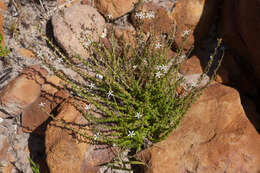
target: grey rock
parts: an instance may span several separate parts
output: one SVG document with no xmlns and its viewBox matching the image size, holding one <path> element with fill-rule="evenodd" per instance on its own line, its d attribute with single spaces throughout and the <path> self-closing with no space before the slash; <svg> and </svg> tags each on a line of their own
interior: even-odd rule
<svg viewBox="0 0 260 173">
<path fill-rule="evenodd" d="M 52 17 L 52 21 L 54 36 L 60 47 L 64 49 L 70 56 L 74 55 L 78 55 L 82 57 L 88 57 L 89 55 L 88 51 L 82 46 L 85 42 L 89 40 L 94 41 L 98 41 L 99 37 L 104 30 L 105 25 L 105 21 L 103 17 L 97 12 L 97 10 L 90 6 L 77 4 L 75 4 L 67 8 L 63 11 L 56 14 Z"/>
</svg>

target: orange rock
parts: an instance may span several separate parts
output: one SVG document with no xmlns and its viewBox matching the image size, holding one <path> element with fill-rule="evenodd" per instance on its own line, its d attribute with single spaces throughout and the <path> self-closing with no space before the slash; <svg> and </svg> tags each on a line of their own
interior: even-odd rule
<svg viewBox="0 0 260 173">
<path fill-rule="evenodd" d="M 109 149 L 100 147 L 97 150 L 97 147 L 86 143 L 85 139 L 79 138 L 80 136 L 78 134 L 72 135 L 73 133 L 63 128 L 62 129 L 63 125 L 56 121 L 53 121 L 47 126 L 45 142 L 46 150 L 46 160 L 51 173 L 64 173 L 71 172 L 76 173 L 91 172 L 95 172 L 99 170 L 99 166 L 107 162 L 112 158 L 113 154 Z M 71 126 L 75 129 L 79 129 L 77 125 L 83 124 L 87 124 L 86 119 L 82 117 L 81 113 L 72 105 L 76 100 L 69 99 L 61 105 L 61 106 L 58 110 L 57 118 L 61 118 L 68 123 L 71 123 L 70 127 Z M 81 131 L 89 135 L 93 134 L 89 131 L 85 130 Z"/>
<path fill-rule="evenodd" d="M 23 48 L 19 48 L 18 51 L 18 53 L 23 57 L 31 59 L 36 57 L 35 56 L 33 52 L 27 49 Z"/>
<path fill-rule="evenodd" d="M 237 91 L 231 88 L 217 83 L 211 85 L 204 91 L 202 95 L 192 106 L 176 130 L 171 133 L 167 139 L 159 143 L 155 144 L 155 146 L 147 150 L 148 154 L 146 156 L 148 163 L 148 167 L 145 173 L 187 172 L 205 173 L 228 172 L 249 172 L 256 173 L 260 171 L 260 152 L 259 148 L 260 144 L 260 136 L 250 122 L 249 122 L 241 105 L 239 95 Z"/>
<path fill-rule="evenodd" d="M 185 30 L 190 31 L 186 41 L 184 45 L 184 49 L 190 49 L 193 44 L 197 44 L 201 40 L 206 37 L 215 19 L 215 16 L 217 16 L 218 10 L 218 6 L 219 0 L 179 0 L 176 4 L 175 8 L 173 8 L 172 13 L 173 17 L 176 22 L 177 29 L 176 42 L 178 46 L 182 45 L 183 40 L 182 35 L 183 34 Z"/>
<path fill-rule="evenodd" d="M 22 123 L 23 131 L 26 132 L 32 132 L 44 135 L 45 131 L 46 122 L 48 119 L 50 114 L 55 107 L 67 98 L 69 97 L 69 94 L 63 90 L 58 90 L 60 91 L 56 92 L 54 96 L 52 95 L 47 94 L 49 93 L 44 94 L 40 97 L 33 103 L 23 111 L 22 118 Z M 45 107 L 40 107 L 41 102 L 42 104 L 43 102 L 44 106 Z"/>
<path fill-rule="evenodd" d="M 40 85 L 37 84 L 34 80 L 28 79 L 25 75 L 21 75 L 12 81 L 1 91 L 0 96 L 0 104 L 2 108 L 3 109 L 10 114 L 14 116 L 15 116 L 19 115 L 22 111 L 24 109 L 35 101 L 40 95 Z"/>
<path fill-rule="evenodd" d="M 180 69 L 180 73 L 184 75 L 199 74 L 203 73 L 203 71 L 199 58 L 196 56 L 192 56 L 192 57 L 184 61 L 181 65 Z"/>
<path fill-rule="evenodd" d="M 59 90 L 63 88 L 63 84 L 61 83 L 64 83 L 60 78 L 54 75 L 50 76 L 49 75 L 46 79 L 46 83 L 42 85 L 42 89 L 41 87 L 42 91 L 43 91 L 49 94 L 53 95 Z"/>
<path fill-rule="evenodd" d="M 0 1 L 0 9 L 4 11 L 6 10 L 6 6 L 4 2 Z"/>
<path fill-rule="evenodd" d="M 124 15 L 132 10 L 134 6 L 138 1 L 139 0 L 95 0 L 95 5 L 99 12 L 106 16 L 111 15 L 113 19 L 116 19 Z"/>
<path fill-rule="evenodd" d="M 3 25 L 3 17 L 1 13 L 0 14 L 0 33 L 2 36 L 2 40 L 0 44 L 3 46 L 4 46 L 4 38 Z"/>
<path fill-rule="evenodd" d="M 33 65 L 33 66 L 28 67 L 24 69 L 21 73 L 22 74 L 26 75 L 27 78 L 33 80 L 40 85 L 44 84 L 46 80 L 48 73 L 46 70 L 37 65 Z"/>
<path fill-rule="evenodd" d="M 118 39 L 120 39 L 122 36 L 123 38 L 126 43 L 126 44 L 130 44 L 133 47 L 135 47 L 136 43 L 136 40 L 134 36 L 136 33 L 134 29 L 129 27 L 122 27 L 116 26 L 114 31 L 115 33 L 115 37 Z"/>
<path fill-rule="evenodd" d="M 142 3 L 136 7 L 134 11 L 131 15 L 131 19 L 134 26 L 134 27 L 139 29 L 142 28 L 144 32 L 155 32 L 156 34 L 169 33 L 173 31 L 174 27 L 174 22 L 171 17 L 170 15 L 165 8 L 157 6 L 155 3 Z M 137 17 L 137 14 L 143 14 L 146 16 L 148 15 L 146 14 L 151 14 L 154 13 L 154 18 L 141 18 Z"/>
<path fill-rule="evenodd" d="M 0 160 L 5 160 L 7 158 L 7 154 L 9 146 L 8 139 L 9 138 L 0 136 L 0 140 L 1 138 L 0 143 Z"/>
<path fill-rule="evenodd" d="M 2 169 L 2 173 L 11 173 L 13 168 L 15 167 L 10 163 L 8 165 L 3 167 Z"/>
</svg>

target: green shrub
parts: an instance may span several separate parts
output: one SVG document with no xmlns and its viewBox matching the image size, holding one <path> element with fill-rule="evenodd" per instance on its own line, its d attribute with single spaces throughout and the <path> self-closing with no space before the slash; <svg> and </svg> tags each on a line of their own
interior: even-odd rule
<svg viewBox="0 0 260 173">
<path fill-rule="evenodd" d="M 168 53 L 171 48 L 174 41 L 174 33 L 169 35 L 167 40 L 165 37 L 159 37 L 152 34 L 146 36 L 143 32 L 138 32 L 135 37 L 138 43 L 133 47 L 123 41 L 123 38 L 117 39 L 112 35 L 110 39 L 110 46 L 105 46 L 101 38 L 99 42 L 91 42 L 88 47 L 84 47 L 92 54 L 89 58 L 76 57 L 72 58 L 64 55 L 47 37 L 43 36 L 55 50 L 58 61 L 63 62 L 66 67 L 71 69 L 83 78 L 84 82 L 76 81 L 55 68 L 49 60 L 45 57 L 41 57 L 44 63 L 59 77 L 67 83 L 67 88 L 80 100 L 86 102 L 86 108 L 74 103 L 89 122 L 87 129 L 92 131 L 94 135 L 84 132 L 84 127 L 75 128 L 63 121 L 63 127 L 72 131 L 88 140 L 88 142 L 96 144 L 104 144 L 112 146 L 116 146 L 122 151 L 131 151 L 135 153 L 163 140 L 175 129 L 176 129 L 190 106 L 207 86 L 214 77 L 214 76 L 204 85 L 200 85 L 214 60 L 212 58 L 208 64 L 206 70 L 195 84 L 187 86 L 186 82 L 183 77 L 179 75 L 180 62 L 183 57 L 187 57 L 189 53 L 185 55 L 181 47 L 173 57 L 169 57 Z M 88 110 L 94 107 L 99 111 L 100 117 L 95 116 Z M 89 74 L 86 69 L 90 70 L 96 74 L 95 76 Z M 216 49 L 212 56 L 216 56 Z M 76 58 L 79 63 L 73 62 Z M 183 39 L 185 43 L 186 34 Z M 141 162 L 131 162 L 137 164 Z"/>
</svg>

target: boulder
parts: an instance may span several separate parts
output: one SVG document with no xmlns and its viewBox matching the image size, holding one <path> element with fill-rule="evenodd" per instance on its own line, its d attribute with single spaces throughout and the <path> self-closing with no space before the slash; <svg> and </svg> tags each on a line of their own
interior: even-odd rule
<svg viewBox="0 0 260 173">
<path fill-rule="evenodd" d="M 50 171 L 50 173 L 66 173 L 70 172 L 77 173 L 97 173 L 101 165 L 111 160 L 114 156 L 110 148 L 106 147 L 92 145 L 83 138 L 76 134 L 68 130 L 64 129 L 62 124 L 57 121 L 52 121 L 47 127 L 45 140 L 46 152 L 46 161 Z M 70 123 L 70 128 L 72 125 L 75 130 L 80 130 L 78 125 L 83 125 L 88 123 L 74 105 L 75 100 L 69 99 L 63 103 L 58 110 L 57 118 L 62 118 L 65 122 Z M 85 130 L 81 131 L 91 136 L 92 132 Z"/>
<path fill-rule="evenodd" d="M 249 122 L 241 105 L 239 95 L 236 90 L 217 83 L 214 83 L 207 88 L 196 102 L 192 106 L 176 130 L 172 132 L 167 139 L 146 150 L 141 156 L 147 160 L 148 166 L 145 172 L 150 173 L 182 172 L 205 173 L 227 172 L 232 173 L 243 172 L 258 173 L 260 170 L 260 152 L 259 148 L 260 144 L 260 136 L 250 122 Z"/>
<path fill-rule="evenodd" d="M 240 56 L 239 59 L 240 62 L 249 73 L 250 75 L 254 75 L 256 77 L 255 82 L 260 86 L 260 58 L 259 60 L 260 54 L 260 43 L 259 45 L 260 35 L 259 31 L 260 29 L 260 18 L 259 11 L 260 1 L 258 0 L 245 1 L 241 0 L 230 0 L 228 1 L 224 1 L 221 13 L 220 23 L 219 24 L 218 33 L 229 46 L 233 52 Z"/>
<path fill-rule="evenodd" d="M 87 5 L 83 5 L 76 3 L 67 8 L 61 13 L 55 14 L 52 18 L 52 23 L 54 36 L 60 47 L 64 49 L 70 56 L 74 56 L 78 55 L 83 58 L 88 58 L 89 54 L 86 48 L 88 45 L 88 41 L 98 41 L 105 28 L 105 21 L 103 17 L 98 13 L 96 9 L 92 7 Z"/>
<path fill-rule="evenodd" d="M 101 13 L 105 16 L 106 16 L 112 19 L 116 19 L 128 13 L 132 10 L 134 6 L 138 1 L 139 0 L 95 0 L 95 6 L 98 10 Z"/>
<path fill-rule="evenodd" d="M 59 90 L 53 96 L 48 94 L 43 94 L 33 103 L 24 110 L 22 116 L 22 123 L 23 131 L 26 132 L 32 132 L 44 135 L 45 131 L 46 123 L 49 117 L 51 112 L 55 109 L 55 107 L 66 99 L 70 96 L 68 92 L 64 90 Z"/>
<path fill-rule="evenodd" d="M 161 7 L 156 4 L 152 2 L 150 3 L 142 3 L 138 5 L 132 13 L 131 16 L 132 23 L 136 29 L 141 29 L 145 32 L 155 32 L 156 34 L 160 34 L 169 33 L 173 31 L 175 26 L 170 14 L 165 8 Z"/>
<path fill-rule="evenodd" d="M 40 85 L 39 85 L 33 80 L 29 79 L 24 75 L 18 77 L 12 81 L 1 91 L 0 96 L 0 106 L 2 110 L 3 110 L 7 113 L 13 116 L 18 116 L 23 110 L 24 109 L 34 102 L 40 95 Z"/>
<path fill-rule="evenodd" d="M 29 59 L 34 59 L 35 57 L 35 55 L 31 50 L 23 48 L 19 48 L 17 51 L 18 54 L 23 57 Z"/>
<path fill-rule="evenodd" d="M 179 72 L 183 75 L 186 76 L 194 75 L 197 74 L 198 76 L 203 73 L 203 68 L 204 68 L 202 64 L 200 59 L 195 55 L 182 62 Z M 225 84 L 229 83 L 229 74 L 226 69 L 221 66 L 217 73 L 215 81 L 219 83 L 225 83 Z"/>
<path fill-rule="evenodd" d="M 176 2 L 175 7 L 172 11 L 172 15 L 174 19 L 176 22 L 177 29 L 176 40 L 177 46 L 181 45 L 183 41 L 183 36 L 182 38 L 183 33 L 185 36 L 185 31 L 189 31 L 189 35 L 186 35 L 186 41 L 184 45 L 184 49 L 190 49 L 190 47 L 194 44 L 199 47 L 199 42 L 205 38 L 209 32 L 215 20 L 218 13 L 218 8 L 219 0 L 178 0 L 180 1 Z"/>
</svg>

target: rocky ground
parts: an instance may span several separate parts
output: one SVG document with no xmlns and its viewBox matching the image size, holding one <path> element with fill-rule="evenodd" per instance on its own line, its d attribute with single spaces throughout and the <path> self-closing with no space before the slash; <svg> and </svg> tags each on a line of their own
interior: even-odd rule
<svg viewBox="0 0 260 173">
<path fill-rule="evenodd" d="M 148 168 L 139 167 L 134 172 L 157 173 L 175 172 L 180 173 L 220 173 L 224 172 L 231 173 L 243 172 L 260 173 L 260 123 L 259 106 L 260 66 L 259 62 L 260 19 L 258 13 L 259 0 L 253 0 L 249 2 L 232 0 L 228 1 L 216 0 L 209 1 L 193 0 L 147 0 L 143 3 L 137 5 L 137 0 L 79 0 L 72 1 L 58 0 L 49 1 L 21 0 L 0 0 L 0 31 L 4 37 L 2 44 L 10 50 L 8 58 L 1 58 L 0 65 L 0 173 L 32 172 L 28 159 L 29 157 L 40 164 L 41 173 L 91 173 L 110 171 L 104 166 L 99 166 L 110 160 L 114 155 L 113 149 L 105 148 L 101 149 L 89 144 L 76 142 L 69 133 L 51 125 L 53 123 L 46 113 L 39 109 L 39 104 L 43 103 L 47 112 L 54 112 L 57 116 L 71 122 L 84 123 L 81 115 L 70 103 L 74 93 L 65 92 L 63 82 L 48 70 L 38 57 L 43 57 L 52 62 L 54 66 L 76 79 L 81 80 L 78 76 L 61 63 L 45 40 L 41 39 L 39 29 L 50 38 L 69 55 L 78 54 L 85 57 L 89 55 L 74 35 L 79 36 L 84 31 L 91 35 L 92 40 L 97 40 L 105 31 L 108 36 L 110 29 L 114 27 L 117 38 L 123 34 L 127 42 L 134 44 L 133 34 L 139 27 L 139 18 L 143 19 L 145 29 L 152 25 L 154 30 L 158 35 L 170 33 L 170 26 L 177 24 L 176 47 L 180 44 L 183 31 L 191 32 L 184 46 L 185 50 L 189 49 L 191 45 L 195 45 L 195 49 L 188 59 L 183 62 L 180 71 L 190 83 L 197 79 L 215 47 L 217 37 L 223 38 L 224 43 L 220 51 L 226 50 L 223 62 L 216 79 L 193 106 L 181 123 L 180 127 L 171 134 L 165 141 L 161 142 L 141 153 L 140 157 L 148 163 Z M 89 40 L 82 40 L 85 44 Z"/>
</svg>

